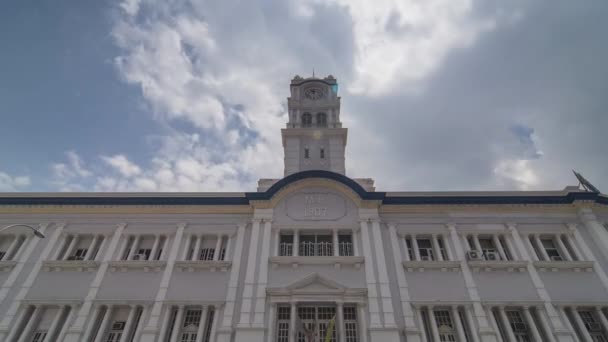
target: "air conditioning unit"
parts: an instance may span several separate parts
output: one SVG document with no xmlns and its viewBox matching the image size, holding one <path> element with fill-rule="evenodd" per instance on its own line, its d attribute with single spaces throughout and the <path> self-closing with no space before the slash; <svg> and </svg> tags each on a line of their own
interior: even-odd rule
<svg viewBox="0 0 608 342">
<path fill-rule="evenodd" d="M 563 258 L 560 256 L 552 256 L 550 257 L 551 261 L 563 261 Z"/>
<path fill-rule="evenodd" d="M 112 329 L 110 330 L 116 331 L 120 331 L 124 330 L 125 326 L 125 322 L 123 321 L 117 321 L 112 324 Z"/>
<path fill-rule="evenodd" d="M 132 259 L 133 260 L 145 260 L 145 255 L 139 254 L 135 254 Z"/>
<path fill-rule="evenodd" d="M 481 260 L 482 259 L 481 257 L 482 253 L 480 251 L 476 250 L 471 250 L 467 252 L 467 256 L 468 260 L 473 260 L 473 261 L 477 260 Z"/>
<path fill-rule="evenodd" d="M 526 331 L 526 327 L 525 323 L 513 323 L 513 330 L 516 332 L 524 332 Z"/>
<path fill-rule="evenodd" d="M 486 252 L 485 255 L 486 260 L 493 261 L 495 261 L 500 260 L 499 255 L 495 252 Z"/>
<path fill-rule="evenodd" d="M 429 256 L 422 256 L 419 258 L 423 261 L 432 261 L 432 258 Z"/>
<path fill-rule="evenodd" d="M 594 332 L 597 331 L 601 331 L 601 329 L 602 329 L 600 324 L 595 322 L 590 322 L 586 324 L 589 330 L 590 331 Z"/>
</svg>

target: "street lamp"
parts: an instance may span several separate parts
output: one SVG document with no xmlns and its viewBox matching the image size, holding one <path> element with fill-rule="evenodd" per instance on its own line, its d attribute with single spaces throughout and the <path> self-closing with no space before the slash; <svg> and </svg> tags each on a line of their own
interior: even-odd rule
<svg viewBox="0 0 608 342">
<path fill-rule="evenodd" d="M 19 224 L 13 224 L 0 228 L 0 232 L 14 227 L 21 226 L 26 227 L 32 230 L 35 236 L 39 237 L 40 238 L 45 238 L 45 235 L 42 233 L 36 228 L 32 226 L 25 224 L 21 224 L 17 223 Z"/>
</svg>

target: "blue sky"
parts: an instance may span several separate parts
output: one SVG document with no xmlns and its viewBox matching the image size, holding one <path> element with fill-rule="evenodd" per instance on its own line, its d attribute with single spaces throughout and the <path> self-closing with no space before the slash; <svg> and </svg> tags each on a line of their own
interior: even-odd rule
<svg viewBox="0 0 608 342">
<path fill-rule="evenodd" d="M 405 1 L 377 0 L 373 6 L 362 0 L 246 1 L 45 1 L 8 1 L 0 15 L 0 191 L 252 191 L 258 179 L 282 176 L 280 129 L 286 121 L 285 108 L 289 80 L 296 74 L 308 77 L 314 67 L 318 75 L 334 74 L 340 82 L 343 121 L 349 129 L 347 176 L 373 178 L 381 190 L 492 190 L 559 189 L 576 182 L 570 170 L 577 169 L 602 190 L 608 189 L 608 156 L 603 145 L 607 127 L 608 47 L 603 43 L 608 26 L 602 15 L 608 8 L 604 1 L 510 1 L 453 0 Z"/>
</svg>

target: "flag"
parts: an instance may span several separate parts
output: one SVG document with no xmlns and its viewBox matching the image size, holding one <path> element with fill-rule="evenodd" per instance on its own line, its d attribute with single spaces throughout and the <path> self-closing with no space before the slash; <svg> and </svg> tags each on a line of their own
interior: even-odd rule
<svg viewBox="0 0 608 342">
<path fill-rule="evenodd" d="M 332 319 L 330 320 L 328 325 L 327 328 L 325 339 L 325 342 L 331 342 L 333 336 L 333 332 L 335 324 L 335 320 L 336 316 L 334 315 Z"/>
</svg>

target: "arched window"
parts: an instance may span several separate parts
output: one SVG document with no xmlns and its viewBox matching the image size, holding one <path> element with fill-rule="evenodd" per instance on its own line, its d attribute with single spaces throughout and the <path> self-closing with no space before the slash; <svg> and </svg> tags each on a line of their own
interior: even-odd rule
<svg viewBox="0 0 608 342">
<path fill-rule="evenodd" d="M 312 115 L 309 113 L 304 113 L 302 116 L 302 127 L 311 127 L 312 125 Z"/>
<path fill-rule="evenodd" d="M 326 127 L 327 125 L 327 115 L 324 113 L 317 113 L 316 118 L 317 126 L 322 127 Z"/>
</svg>

